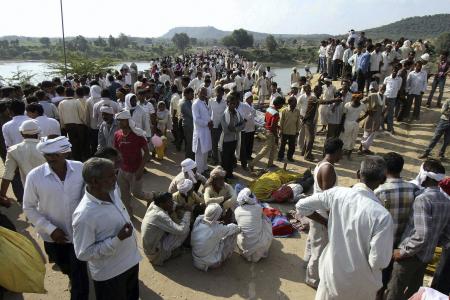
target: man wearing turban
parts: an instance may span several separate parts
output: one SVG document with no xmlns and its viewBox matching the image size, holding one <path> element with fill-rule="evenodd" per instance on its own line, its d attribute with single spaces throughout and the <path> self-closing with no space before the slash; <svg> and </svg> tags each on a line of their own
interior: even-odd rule
<svg viewBox="0 0 450 300">
<path fill-rule="evenodd" d="M 71 151 L 71 145 L 67 137 L 61 136 L 53 139 L 46 139 L 38 143 L 36 147 L 38 151 L 42 153 L 47 162 L 33 169 L 27 176 L 25 185 L 23 209 L 26 216 L 44 241 L 44 247 L 49 259 L 54 261 L 61 271 L 68 276 L 71 284 L 71 299 L 88 299 L 89 291 L 89 282 L 86 263 L 77 259 L 74 249 L 73 242 L 72 216 L 84 194 L 84 182 L 82 176 L 83 163 L 65 159 Z"/>
</svg>

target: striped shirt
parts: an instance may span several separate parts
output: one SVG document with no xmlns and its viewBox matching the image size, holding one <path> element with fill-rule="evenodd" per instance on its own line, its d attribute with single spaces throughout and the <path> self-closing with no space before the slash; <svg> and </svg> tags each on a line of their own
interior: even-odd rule
<svg viewBox="0 0 450 300">
<path fill-rule="evenodd" d="M 402 235 L 407 225 L 416 193 L 418 190 L 417 186 L 400 178 L 388 178 L 385 183 L 379 186 L 375 191 L 376 196 L 390 213 L 393 219 L 394 227 L 394 247 L 397 247 L 401 240 Z"/>
<path fill-rule="evenodd" d="M 430 262 L 434 254 L 435 248 L 439 243 L 448 247 L 450 240 L 450 200 L 440 191 L 438 187 L 430 187 L 425 189 L 423 193 L 416 198 L 413 205 L 413 212 L 402 238 L 399 248 L 401 254 L 409 257 L 416 255 L 422 262 L 426 263 Z"/>
</svg>

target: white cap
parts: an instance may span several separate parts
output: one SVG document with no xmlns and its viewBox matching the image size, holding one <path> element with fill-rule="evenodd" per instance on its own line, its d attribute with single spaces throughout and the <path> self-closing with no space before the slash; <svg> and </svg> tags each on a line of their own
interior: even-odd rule
<svg viewBox="0 0 450 300">
<path fill-rule="evenodd" d="M 427 53 L 423 54 L 420 58 L 424 61 L 427 61 L 428 62 L 430 58 L 430 55 Z"/>
<path fill-rule="evenodd" d="M 25 121 L 20 125 L 19 130 L 22 134 L 31 135 L 39 134 L 41 131 L 41 130 L 36 121 L 32 120 L 28 120 L 26 121 Z"/>
<path fill-rule="evenodd" d="M 253 97 L 253 96 L 252 92 L 249 91 L 245 93 L 244 96 L 244 100 L 248 99 L 249 97 Z"/>
</svg>

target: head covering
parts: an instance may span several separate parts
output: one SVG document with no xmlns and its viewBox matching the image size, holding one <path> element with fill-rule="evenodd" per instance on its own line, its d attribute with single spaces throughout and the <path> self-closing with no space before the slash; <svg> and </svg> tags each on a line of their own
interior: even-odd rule
<svg viewBox="0 0 450 300">
<path fill-rule="evenodd" d="M 197 180 L 193 171 L 191 171 L 197 167 L 196 163 L 192 159 L 188 158 L 181 162 L 182 172 L 187 173 L 189 178 L 194 184 L 197 183 Z"/>
<path fill-rule="evenodd" d="M 241 206 L 245 204 L 251 204 L 249 205 L 257 204 L 257 200 L 255 196 L 251 191 L 249 188 L 243 188 L 239 193 L 237 199 L 238 204 Z"/>
<path fill-rule="evenodd" d="M 184 195 L 188 195 L 186 194 L 192 189 L 193 185 L 193 184 L 192 180 L 188 179 L 184 179 L 177 184 L 177 188 L 180 193 Z"/>
<path fill-rule="evenodd" d="M 295 82 L 291 84 L 291 88 L 299 88 L 299 83 L 297 82 Z"/>
<path fill-rule="evenodd" d="M 130 109 L 132 108 L 131 103 L 130 101 L 131 97 L 136 96 L 135 94 L 131 93 L 127 94 L 125 96 L 125 107 L 126 109 Z"/>
<path fill-rule="evenodd" d="M 35 135 L 40 133 L 41 131 L 40 127 L 39 126 L 36 121 L 32 120 L 28 120 L 24 122 L 23 122 L 19 128 L 19 129 L 22 134 L 29 135 Z"/>
<path fill-rule="evenodd" d="M 325 83 L 326 82 L 328 82 L 332 83 L 332 78 L 328 77 L 324 78 Z"/>
<path fill-rule="evenodd" d="M 101 90 L 102 90 L 100 86 L 96 85 L 94 85 L 90 87 L 90 97 L 94 99 L 101 98 Z"/>
<path fill-rule="evenodd" d="M 411 181 L 420 187 L 421 187 L 423 182 L 425 181 L 427 177 L 436 181 L 439 182 L 445 179 L 445 174 L 440 173 L 436 173 L 427 171 L 424 170 L 423 165 L 425 164 L 422 164 L 420 168 L 419 173 L 414 180 Z"/>
<path fill-rule="evenodd" d="M 102 113 L 105 113 L 113 115 L 114 113 L 113 108 L 107 105 L 102 105 L 100 109 L 101 114 Z"/>
<path fill-rule="evenodd" d="M 253 97 L 253 95 L 251 91 L 249 91 L 245 93 L 244 96 L 244 100 L 248 99 L 249 97 Z"/>
<path fill-rule="evenodd" d="M 411 41 L 407 40 L 405 40 L 403 44 L 403 47 L 407 48 L 405 47 L 409 48 L 411 45 Z"/>
<path fill-rule="evenodd" d="M 352 99 L 361 99 L 363 98 L 363 94 L 361 93 L 353 93 L 352 95 Z"/>
<path fill-rule="evenodd" d="M 118 120 L 128 120 L 130 129 L 137 135 L 142 137 L 146 138 L 146 136 L 145 131 L 137 127 L 135 121 L 131 119 L 131 113 L 127 110 L 123 110 L 115 115 L 115 119 Z"/>
<path fill-rule="evenodd" d="M 292 71 L 296 71 L 297 69 L 298 68 L 294 67 L 293 66 Z"/>
<path fill-rule="evenodd" d="M 207 181 L 207 185 L 211 184 L 214 179 L 219 178 L 224 178 L 226 175 L 226 173 L 224 169 L 220 166 L 217 166 L 211 171 L 209 179 Z"/>
<path fill-rule="evenodd" d="M 206 207 L 203 220 L 206 222 L 211 224 L 217 222 L 221 216 L 223 211 L 220 205 L 216 203 L 211 203 L 213 204 L 210 204 Z"/>
<path fill-rule="evenodd" d="M 441 190 L 447 197 L 448 198 L 450 198 L 450 177 L 446 177 L 446 178 L 439 182 L 439 186 Z"/>
<path fill-rule="evenodd" d="M 428 62 L 430 58 L 430 55 L 428 53 L 424 53 L 420 58 L 421 58 L 421 60 Z"/>
<path fill-rule="evenodd" d="M 71 146 L 72 146 L 67 137 L 63 136 L 60 136 L 53 139 L 44 138 L 37 144 L 36 149 L 42 153 L 45 154 L 62 153 L 66 153 L 71 152 Z"/>
<path fill-rule="evenodd" d="M 375 89 L 373 90 L 378 90 L 378 83 L 376 81 L 373 81 L 370 83 L 369 90 Z"/>
</svg>

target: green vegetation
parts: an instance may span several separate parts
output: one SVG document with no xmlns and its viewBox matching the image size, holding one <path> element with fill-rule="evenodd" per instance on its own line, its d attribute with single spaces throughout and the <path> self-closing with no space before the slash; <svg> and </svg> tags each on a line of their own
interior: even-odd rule
<svg viewBox="0 0 450 300">
<path fill-rule="evenodd" d="M 367 36 L 376 39 L 388 38 L 395 39 L 402 37 L 410 39 L 422 39 L 433 38 L 445 32 L 449 31 L 450 27 L 450 14 L 438 14 L 434 15 L 430 15 L 419 17 L 414 17 L 406 18 L 396 22 L 375 28 L 365 30 Z"/>
<path fill-rule="evenodd" d="M 222 40 L 223 45 L 229 47 L 233 47 L 245 48 L 252 47 L 254 42 L 254 40 L 253 35 L 249 34 L 246 30 L 242 29 L 235 30 L 230 34 L 232 35 L 225 36 Z"/>
<path fill-rule="evenodd" d="M 190 40 L 189 36 L 185 33 L 176 33 L 171 39 L 172 41 L 180 51 L 184 52 L 184 51 L 188 46 L 190 42 Z"/>
<path fill-rule="evenodd" d="M 72 54 L 97 59 L 101 59 L 105 58 L 113 60 L 148 60 L 165 55 L 176 55 L 180 52 L 171 41 L 146 38 L 134 38 L 121 34 L 117 38 L 110 35 L 107 39 L 100 37 L 92 39 L 79 36 L 66 39 L 66 49 L 68 54 Z M 62 39 L 58 39 L 45 37 L 39 38 L 17 37 L 4 37 L 0 42 L 0 60 L 48 60 L 52 61 L 59 58 L 63 53 Z"/>
<path fill-rule="evenodd" d="M 438 52 L 439 53 L 445 51 L 449 51 L 450 49 L 450 32 L 446 32 L 439 35 L 439 36 L 436 40 L 436 49 Z"/>
<path fill-rule="evenodd" d="M 114 66 L 114 60 L 107 58 L 95 59 L 77 54 L 72 53 L 67 56 L 67 73 L 78 74 L 93 74 L 97 73 L 104 72 Z M 65 65 L 64 58 L 59 58 L 58 62 L 49 63 L 50 73 L 54 75 L 65 75 Z"/>
</svg>

